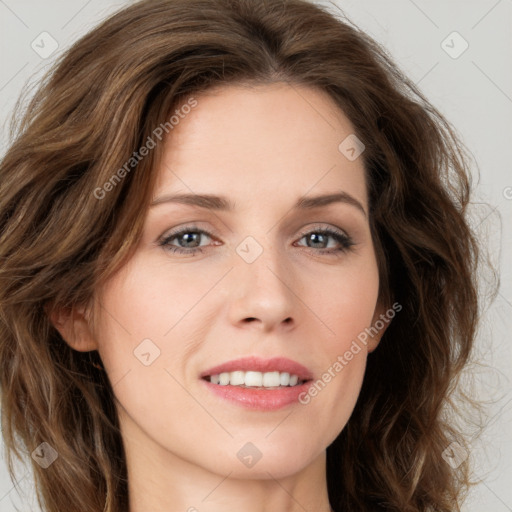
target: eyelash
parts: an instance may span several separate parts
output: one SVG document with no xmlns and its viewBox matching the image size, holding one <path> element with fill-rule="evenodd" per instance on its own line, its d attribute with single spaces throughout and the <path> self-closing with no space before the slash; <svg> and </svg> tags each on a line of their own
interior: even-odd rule
<svg viewBox="0 0 512 512">
<path fill-rule="evenodd" d="M 173 239 L 189 233 L 195 233 L 205 235 L 213 239 L 213 235 L 207 231 L 191 226 L 186 226 L 178 231 L 171 233 L 159 240 L 158 245 L 175 254 L 185 254 L 192 255 L 203 252 L 204 247 L 184 248 L 173 246 L 170 243 Z M 313 233 L 331 237 L 339 243 L 341 247 L 333 249 L 319 249 L 320 253 L 335 256 L 349 251 L 354 244 L 351 238 L 344 233 L 328 228 L 315 229 L 305 232 L 301 232 L 299 240 Z M 311 250 L 316 249 L 310 247 Z"/>
</svg>

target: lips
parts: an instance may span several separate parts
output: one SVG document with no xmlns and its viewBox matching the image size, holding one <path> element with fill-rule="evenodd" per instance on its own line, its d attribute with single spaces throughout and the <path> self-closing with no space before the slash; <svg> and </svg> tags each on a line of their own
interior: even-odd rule
<svg viewBox="0 0 512 512">
<path fill-rule="evenodd" d="M 221 400 L 222 404 L 232 404 L 256 411 L 263 411 L 268 412 L 299 404 L 299 397 L 308 390 L 313 378 L 312 374 L 305 366 L 286 358 L 279 357 L 268 359 L 263 359 L 255 357 L 247 357 L 241 359 L 233 360 L 211 368 L 201 373 L 200 380 L 206 391 Z M 244 385 L 240 379 L 245 379 Z M 232 385 L 232 381 L 238 383 Z"/>
<path fill-rule="evenodd" d="M 291 375 L 296 375 L 302 381 L 307 381 L 313 378 L 312 373 L 304 366 L 294 361 L 287 358 L 279 357 L 265 359 L 254 357 L 247 357 L 239 359 L 232 360 L 208 369 L 200 374 L 201 378 L 211 377 L 213 375 L 218 375 L 222 373 L 228 373 L 237 371 L 250 372 L 256 372 L 267 373 L 274 372 L 287 373 Z"/>
</svg>

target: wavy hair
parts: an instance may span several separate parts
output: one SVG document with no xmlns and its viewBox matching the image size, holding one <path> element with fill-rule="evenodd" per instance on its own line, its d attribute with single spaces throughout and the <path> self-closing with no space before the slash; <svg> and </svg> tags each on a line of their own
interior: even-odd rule
<svg viewBox="0 0 512 512">
<path fill-rule="evenodd" d="M 451 393 L 471 354 L 478 320 L 477 267 L 478 245 L 466 217 L 471 188 L 467 151 L 451 126 L 396 65 L 384 49 L 350 21 L 306 0 L 142 0 L 117 12 L 70 46 L 46 75 L 12 131 L 12 140 L 0 164 L 0 376 L 3 435 L 8 452 L 9 471 L 14 479 L 12 456 L 26 457 L 44 441 L 60 455 L 47 470 L 31 460 L 39 503 L 46 512 L 128 512 L 127 470 L 112 387 L 97 352 L 76 352 L 67 345 L 49 320 L 50 311 L 88 304 L 98 286 L 129 259 L 137 245 L 163 148 L 159 143 L 100 199 L 97 193 L 185 98 L 222 85 L 285 82 L 325 91 L 352 123 L 366 149 L 362 155 L 369 194 L 370 220 L 380 274 L 380 298 L 386 305 L 396 301 L 404 307 L 388 327 L 377 350 L 370 357 L 357 405 L 345 428 L 327 450 L 328 495 L 334 511 L 446 512 L 458 510 L 470 478 L 468 459 L 454 470 L 443 459 L 443 450 L 458 436 L 448 417 Z"/>
</svg>

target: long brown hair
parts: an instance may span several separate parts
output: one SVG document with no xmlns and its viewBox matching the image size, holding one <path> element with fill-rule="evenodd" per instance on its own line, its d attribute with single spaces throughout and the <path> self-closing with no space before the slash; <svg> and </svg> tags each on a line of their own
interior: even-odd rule
<svg viewBox="0 0 512 512">
<path fill-rule="evenodd" d="M 459 437 L 445 415 L 454 383 L 471 354 L 478 314 L 476 286 L 477 244 L 465 216 L 471 187 L 467 153 L 451 127 L 375 41 L 347 21 L 305 0 L 145 0 L 126 7 L 99 25 L 65 52 L 47 75 L 16 126 L 15 135 L 0 167 L 0 372 L 3 432 L 12 476 L 12 456 L 25 457 L 45 441 L 58 453 L 58 459 L 46 470 L 33 461 L 38 497 L 45 512 L 127 512 L 128 502 L 126 462 L 113 399 L 113 384 L 102 371 L 98 353 L 72 351 L 49 321 L 51 310 L 88 304 L 96 288 L 131 256 L 138 240 L 155 181 L 162 144 L 127 170 L 126 164 L 160 125 L 170 132 L 169 115 L 183 102 L 209 88 L 229 84 L 263 84 L 280 81 L 324 90 L 351 121 L 366 148 L 363 155 L 369 194 L 371 226 L 378 256 L 382 301 L 388 305 L 395 301 L 404 307 L 387 328 L 379 347 L 369 358 L 361 394 L 348 424 L 326 452 L 329 500 L 336 512 L 379 510 L 407 512 L 457 510 L 468 483 L 468 459 L 454 469 L 443 459 L 444 450 Z M 111 182 L 113 175 L 125 165 L 121 179 Z"/>
</svg>

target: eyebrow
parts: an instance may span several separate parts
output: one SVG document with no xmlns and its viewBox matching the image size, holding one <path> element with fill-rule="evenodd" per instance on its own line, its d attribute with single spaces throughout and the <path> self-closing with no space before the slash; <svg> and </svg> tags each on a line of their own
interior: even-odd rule
<svg viewBox="0 0 512 512">
<path fill-rule="evenodd" d="M 165 203 L 174 203 L 185 204 L 213 210 L 224 211 L 232 211 L 236 209 L 236 204 L 224 196 L 220 196 L 207 194 L 177 194 L 173 195 L 165 195 L 155 199 L 150 203 L 150 207 Z M 292 209 L 299 210 L 308 210 L 325 206 L 335 203 L 341 203 L 353 206 L 362 212 L 366 218 L 366 212 L 362 204 L 355 198 L 344 191 L 340 192 L 309 197 L 300 197 Z"/>
</svg>

